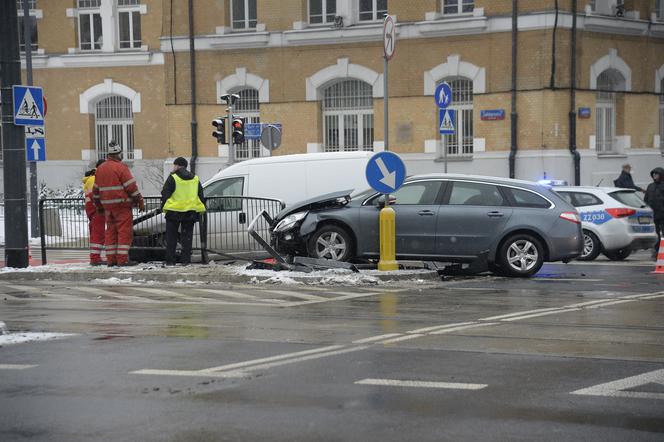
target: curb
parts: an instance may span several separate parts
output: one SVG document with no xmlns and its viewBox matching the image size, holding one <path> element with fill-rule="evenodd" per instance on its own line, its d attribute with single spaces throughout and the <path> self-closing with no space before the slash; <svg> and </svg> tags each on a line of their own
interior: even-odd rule
<svg viewBox="0 0 664 442">
<path fill-rule="evenodd" d="M 231 272 L 221 266 L 210 267 L 212 268 L 200 267 L 200 271 L 173 272 L 173 270 L 156 271 L 152 269 L 143 269 L 116 271 L 91 270 L 59 271 L 47 268 L 43 272 L 37 271 L 8 271 L 0 272 L 0 281 L 64 281 L 87 282 L 98 279 L 102 280 L 111 278 L 124 279 L 131 278 L 133 282 L 153 281 L 167 283 L 185 282 L 206 283 L 261 283 L 286 284 L 293 282 L 308 285 L 330 284 L 335 285 L 344 285 L 344 278 L 348 276 L 359 276 L 367 279 L 358 283 L 362 285 L 374 285 L 378 283 L 420 281 L 434 282 L 442 280 L 436 271 L 422 270 L 406 270 L 380 273 L 376 271 L 362 271 L 358 274 L 350 272 L 321 272 L 315 276 L 309 276 L 305 273 L 284 271 L 280 272 L 261 271 L 256 273 L 240 274 Z"/>
</svg>

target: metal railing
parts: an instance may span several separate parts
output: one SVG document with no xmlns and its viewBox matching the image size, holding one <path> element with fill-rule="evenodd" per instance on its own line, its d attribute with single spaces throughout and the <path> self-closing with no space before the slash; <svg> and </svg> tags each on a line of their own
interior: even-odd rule
<svg viewBox="0 0 664 442">
<path fill-rule="evenodd" d="M 249 254 L 263 251 L 262 247 L 253 239 L 247 231 L 248 224 L 263 210 L 273 217 L 285 207 L 282 201 L 271 199 L 235 196 L 206 198 L 205 204 L 207 210 L 194 229 L 193 250 L 200 252 L 205 263 L 207 259 L 207 252 L 221 254 Z M 45 265 L 47 261 L 46 253 L 50 250 L 89 250 L 88 220 L 84 207 L 84 198 L 51 198 L 39 200 L 39 216 L 41 231 L 41 249 L 42 261 Z M 161 197 L 145 197 L 146 212 L 140 213 L 134 207 L 134 237 L 130 257 L 143 261 L 160 260 L 165 259 L 166 241 L 166 220 L 164 214 L 160 212 Z M 266 220 L 253 227 L 261 236 L 269 241 L 269 225 Z"/>
</svg>

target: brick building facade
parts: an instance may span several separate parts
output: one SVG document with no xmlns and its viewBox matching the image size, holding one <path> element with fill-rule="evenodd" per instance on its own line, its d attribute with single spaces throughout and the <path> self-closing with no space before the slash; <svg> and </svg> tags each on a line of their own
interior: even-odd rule
<svg viewBox="0 0 664 442">
<path fill-rule="evenodd" d="M 389 66 L 389 149 L 402 154 L 410 173 L 441 171 L 446 150 L 449 171 L 509 176 L 509 151 L 516 144 L 515 177 L 534 180 L 545 176 L 574 181 L 573 157 L 570 153 L 571 63 L 573 25 L 571 0 L 204 0 L 32 0 L 31 13 L 37 26 L 35 53 L 33 57 L 34 83 L 43 87 L 50 107 L 46 122 L 48 161 L 39 165 L 40 180 L 55 188 L 77 183 L 80 175 L 103 151 L 106 141 L 120 138 L 147 193 L 157 191 L 168 158 L 192 155 L 193 143 L 198 151 L 197 170 L 204 179 L 229 163 L 228 146 L 218 145 L 211 135 L 211 120 L 225 111 L 219 97 L 225 93 L 238 93 L 243 97 L 239 113 L 255 121 L 282 123 L 283 145 L 274 155 L 360 149 L 379 151 L 384 149 L 382 19 L 385 10 L 397 20 L 397 50 Z M 651 165 L 664 163 L 664 0 L 578 0 L 576 27 L 576 142 L 580 156 L 581 184 L 610 183 L 625 161 L 634 164 L 636 182 L 646 182 Z M 433 92 L 441 80 L 453 85 L 458 135 L 440 137 Z M 516 93 L 517 139 L 512 140 L 512 47 L 516 39 Z M 234 154 L 239 160 L 267 154 L 259 145 L 248 142 Z M 513 4 L 517 4 L 518 32 L 512 33 Z M 190 43 L 195 46 L 193 70 Z"/>
</svg>

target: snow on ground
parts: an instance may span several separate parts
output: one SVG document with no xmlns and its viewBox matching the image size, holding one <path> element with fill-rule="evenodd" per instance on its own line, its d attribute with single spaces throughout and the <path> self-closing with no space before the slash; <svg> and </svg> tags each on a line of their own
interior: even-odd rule
<svg viewBox="0 0 664 442">
<path fill-rule="evenodd" d="M 25 332 L 10 333 L 5 323 L 0 320 L 0 346 L 16 344 L 28 342 L 52 340 L 73 336 L 75 334 L 57 333 L 47 333 Z"/>
</svg>

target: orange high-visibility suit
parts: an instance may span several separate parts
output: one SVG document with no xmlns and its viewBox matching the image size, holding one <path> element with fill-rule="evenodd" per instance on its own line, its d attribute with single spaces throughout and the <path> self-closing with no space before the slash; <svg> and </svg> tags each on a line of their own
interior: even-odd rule
<svg viewBox="0 0 664 442">
<path fill-rule="evenodd" d="M 83 178 L 83 188 L 85 200 L 85 209 L 89 222 L 89 234 L 90 264 L 94 265 L 98 265 L 102 264 L 101 254 L 105 243 L 105 218 L 104 214 L 97 210 L 93 201 L 93 188 L 95 180 L 95 175 L 90 175 Z"/>
<path fill-rule="evenodd" d="M 106 217 L 106 233 L 105 237 L 107 262 L 109 266 L 127 264 L 133 235 L 133 228 L 132 205 L 137 205 L 142 211 L 144 207 L 143 198 L 137 187 L 136 181 L 126 164 L 117 159 L 110 157 L 97 168 L 95 181 L 93 189 L 93 196 L 96 207 L 102 209 Z"/>
</svg>

